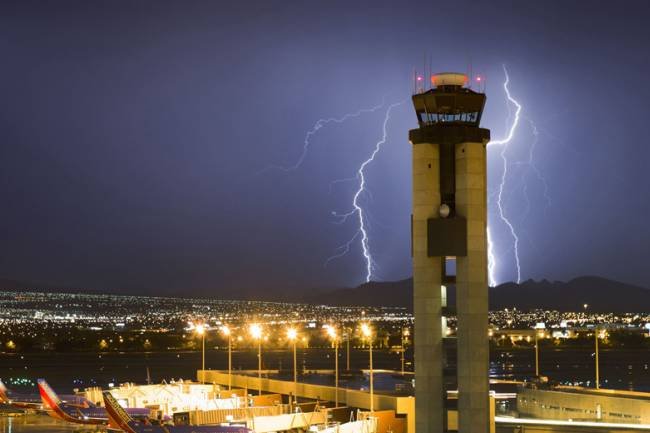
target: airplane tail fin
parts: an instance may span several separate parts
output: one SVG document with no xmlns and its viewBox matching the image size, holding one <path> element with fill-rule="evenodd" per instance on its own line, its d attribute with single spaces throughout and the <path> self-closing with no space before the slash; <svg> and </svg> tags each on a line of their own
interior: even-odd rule
<svg viewBox="0 0 650 433">
<path fill-rule="evenodd" d="M 59 397 L 44 379 L 37 379 L 38 387 L 42 402 L 45 408 L 54 409 L 58 408 L 61 403 L 61 401 Z"/>
<path fill-rule="evenodd" d="M 0 403 L 4 403 L 9 401 L 9 396 L 8 398 L 9 391 L 0 378 Z"/>
<path fill-rule="evenodd" d="M 138 433 L 133 427 L 134 421 L 130 416 L 113 396 L 110 392 L 104 390 L 103 397 L 105 406 L 109 419 L 109 424 L 122 430 L 126 433 Z"/>
</svg>

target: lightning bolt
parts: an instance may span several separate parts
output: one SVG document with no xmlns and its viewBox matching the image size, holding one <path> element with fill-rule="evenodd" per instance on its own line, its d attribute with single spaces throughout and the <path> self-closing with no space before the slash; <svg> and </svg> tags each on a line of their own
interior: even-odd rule
<svg viewBox="0 0 650 433">
<path fill-rule="evenodd" d="M 508 162 L 506 152 L 509 145 L 520 122 L 520 116 L 522 109 L 521 104 L 511 96 L 508 85 L 510 80 L 506 66 L 502 65 L 506 79 L 503 84 L 504 89 L 508 102 L 516 107 L 514 115 L 514 119 L 505 138 L 498 140 L 490 141 L 487 146 L 490 147 L 497 146 L 501 146 L 500 157 L 503 162 L 503 170 L 499 185 L 497 197 L 497 205 L 499 217 L 508 228 L 513 239 L 513 246 L 517 276 L 517 283 L 521 283 L 521 267 L 519 253 L 519 238 L 513 225 L 506 215 L 503 206 L 503 194 L 508 172 Z M 496 264 L 496 258 L 494 254 L 494 245 L 492 239 L 490 227 L 488 226 L 487 230 L 488 252 L 488 272 L 489 284 L 493 286 L 496 284 L 495 270 Z"/>
<path fill-rule="evenodd" d="M 538 179 L 542 179 L 541 174 L 537 168 L 533 163 L 533 159 L 534 151 L 538 141 L 539 137 L 539 133 L 533 121 L 525 117 L 525 119 L 530 125 L 533 136 L 533 141 L 529 149 L 529 156 L 527 162 L 521 162 L 516 165 L 525 165 L 531 168 L 537 175 Z M 524 210 L 522 214 L 521 220 L 525 221 L 529 214 L 531 209 L 531 203 L 530 198 L 528 194 L 528 183 L 524 181 L 522 191 L 525 201 L 525 206 Z M 547 192 L 546 184 L 544 179 L 545 191 L 545 197 L 547 200 L 547 205 L 549 202 Z"/>
<path fill-rule="evenodd" d="M 551 199 L 549 193 L 548 183 L 537 166 L 534 161 L 534 155 L 536 147 L 539 141 L 539 136 L 540 134 L 536 124 L 528 116 L 523 118 L 529 123 L 534 139 L 529 149 L 528 160 L 520 165 L 525 165 L 530 168 L 535 175 L 537 179 L 543 186 L 543 196 L 545 200 L 547 208 L 551 206 Z M 526 207 L 522 219 L 525 219 L 530 211 L 530 200 L 528 194 L 528 183 L 525 182 L 523 188 L 523 193 L 526 200 Z"/>
<path fill-rule="evenodd" d="M 345 256 L 350 250 L 352 244 L 357 238 L 361 237 L 361 242 L 362 252 L 366 265 L 366 270 L 365 281 L 370 282 L 373 276 L 373 272 L 375 269 L 375 262 L 372 256 L 369 244 L 367 213 L 364 209 L 361 203 L 361 197 L 368 194 L 366 182 L 365 171 L 369 164 L 371 164 L 387 140 L 388 126 L 392 110 L 396 107 L 404 103 L 406 101 L 401 101 L 389 105 L 386 111 L 382 128 L 382 138 L 376 143 L 372 152 L 368 158 L 361 163 L 357 171 L 356 179 L 359 181 L 359 185 L 353 197 L 352 204 L 352 210 L 346 213 L 338 213 L 334 212 L 333 215 L 339 219 L 338 223 L 341 224 L 349 218 L 353 216 L 357 216 L 358 227 L 353 237 L 347 242 L 336 249 L 340 252 L 326 259 L 325 265 L 329 264 L 332 260 Z"/>
<path fill-rule="evenodd" d="M 301 167 L 305 160 L 311 145 L 311 138 L 318 133 L 318 131 L 329 124 L 340 124 L 345 122 L 350 119 L 359 117 L 365 114 L 375 112 L 385 106 L 384 98 L 382 98 L 382 102 L 379 104 L 369 108 L 363 108 L 351 113 L 344 114 L 343 116 L 339 117 L 322 118 L 318 120 L 306 134 L 303 141 L 303 148 L 301 154 L 294 164 L 288 166 L 276 165 L 272 165 L 268 166 L 256 174 L 260 174 L 270 170 L 280 170 L 286 172 L 294 171 Z"/>
</svg>

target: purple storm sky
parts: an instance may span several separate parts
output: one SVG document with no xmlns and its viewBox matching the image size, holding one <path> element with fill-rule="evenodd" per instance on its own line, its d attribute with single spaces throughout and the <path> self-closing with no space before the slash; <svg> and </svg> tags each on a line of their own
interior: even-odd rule
<svg viewBox="0 0 650 433">
<path fill-rule="evenodd" d="M 352 176 L 380 138 L 385 109 L 321 128 L 311 139 L 311 148 L 302 166 L 293 172 L 261 171 L 270 164 L 291 165 L 301 154 L 304 136 L 317 120 L 409 98 L 413 68 L 421 69 L 425 54 L 432 57 L 433 70 L 467 70 L 469 64 L 486 78 L 488 101 L 482 123 L 496 140 L 507 133 L 508 108 L 502 87 L 504 63 L 509 68 L 511 93 L 523 106 L 523 114 L 537 124 L 536 165 L 547 181 L 550 206 L 544 198 L 544 185 L 524 164 L 535 136 L 528 121 L 521 124 L 507 153 L 511 164 L 503 198 L 506 212 L 519 232 L 522 278 L 566 279 L 583 274 L 595 274 L 650 287 L 649 173 L 650 63 L 646 45 L 650 39 L 650 4 L 645 1 L 446 2 L 252 1 L 39 2 L 20 0 L 0 3 L 0 95 L 0 165 L 1 230 L 0 277 L 64 286 L 147 290 L 151 293 L 179 293 L 183 290 L 217 296 L 240 289 L 292 290 L 356 285 L 364 280 L 364 264 L 358 241 L 347 256 L 323 266 L 325 260 L 354 234 L 354 222 L 337 225 L 331 213 L 349 211 L 356 183 L 329 184 L 333 180 Z M 370 243 L 381 280 L 393 280 L 409 277 L 410 153 L 407 131 L 417 125 L 408 102 L 393 110 L 386 145 L 366 172 L 372 199 L 365 201 L 370 216 Z M 490 207 L 499 283 L 515 279 L 511 237 Z M 497 151 L 489 151 L 491 200 L 502 172 Z M 525 182 L 531 205 L 527 207 L 524 195 Z"/>
</svg>

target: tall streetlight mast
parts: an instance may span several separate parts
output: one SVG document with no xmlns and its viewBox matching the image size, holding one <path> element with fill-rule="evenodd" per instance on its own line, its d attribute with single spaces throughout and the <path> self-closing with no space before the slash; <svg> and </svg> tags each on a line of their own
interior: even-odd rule
<svg viewBox="0 0 650 433">
<path fill-rule="evenodd" d="M 202 342 L 202 360 L 201 379 L 201 383 L 205 383 L 205 341 L 206 325 L 202 324 L 196 324 L 195 327 L 195 331 L 197 335 L 201 336 Z"/>
<path fill-rule="evenodd" d="M 227 337 L 228 341 L 228 389 L 231 390 L 232 388 L 232 333 L 229 327 L 226 325 L 221 328 L 223 335 Z"/>
<path fill-rule="evenodd" d="M 336 328 L 332 326 L 328 326 L 327 331 L 328 335 L 332 341 L 335 351 L 335 407 L 338 408 L 339 398 L 339 394 L 338 390 L 339 384 L 339 373 L 338 356 L 339 340 Z"/>
<path fill-rule="evenodd" d="M 258 344 L 258 395 L 262 395 L 262 380 L 261 382 L 262 376 L 261 372 L 262 370 L 262 353 L 261 349 L 262 345 L 262 327 L 258 324 L 252 324 L 249 329 L 250 333 L 254 340 L 257 340 Z"/>
<path fill-rule="evenodd" d="M 597 326 L 594 333 L 595 337 L 595 387 L 597 390 L 600 388 L 599 367 L 599 337 L 598 333 L 599 333 Z"/>
<path fill-rule="evenodd" d="M 364 337 L 368 340 L 369 346 L 369 379 L 370 401 L 370 412 L 372 417 L 374 411 L 374 394 L 373 371 L 373 358 L 372 353 L 373 341 L 372 337 L 373 335 L 372 328 L 366 323 L 361 324 L 361 332 Z"/>
<path fill-rule="evenodd" d="M 298 336 L 296 329 L 290 327 L 287 331 L 287 338 L 292 342 L 293 352 L 293 371 L 294 393 L 294 398 L 297 402 L 297 357 L 296 344 Z"/>
</svg>

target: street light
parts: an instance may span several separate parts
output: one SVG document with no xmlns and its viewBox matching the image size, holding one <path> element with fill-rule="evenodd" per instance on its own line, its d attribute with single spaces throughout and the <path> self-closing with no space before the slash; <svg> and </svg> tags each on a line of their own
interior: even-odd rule
<svg viewBox="0 0 650 433">
<path fill-rule="evenodd" d="M 294 392 L 294 398 L 297 402 L 297 364 L 296 343 L 298 335 L 297 330 L 293 328 L 289 328 L 287 331 L 287 336 L 288 340 L 292 342 L 293 348 L 293 370 Z"/>
<path fill-rule="evenodd" d="M 538 342 L 539 335 L 539 331 L 535 330 L 535 376 L 539 378 L 539 340 Z"/>
<path fill-rule="evenodd" d="M 405 339 L 407 339 L 410 334 L 409 329 L 407 328 L 402 328 L 401 349 L 401 373 L 403 377 L 405 373 Z"/>
<path fill-rule="evenodd" d="M 230 329 L 227 325 L 221 327 L 222 334 L 228 338 L 228 389 L 231 390 L 232 388 L 232 333 Z"/>
<path fill-rule="evenodd" d="M 597 326 L 594 331 L 595 339 L 595 387 L 597 390 L 600 388 L 599 371 L 599 332 Z"/>
<path fill-rule="evenodd" d="M 195 331 L 202 339 L 202 366 L 201 383 L 205 383 L 205 338 L 206 326 L 202 324 L 199 324 L 195 325 Z"/>
<path fill-rule="evenodd" d="M 363 336 L 368 340 L 369 344 L 369 371 L 370 369 L 369 377 L 370 399 L 370 410 L 371 416 L 374 412 L 374 404 L 373 369 L 372 346 L 373 345 L 372 338 L 372 328 L 366 323 L 361 324 L 361 332 Z"/>
<path fill-rule="evenodd" d="M 261 350 L 262 342 L 262 327 L 258 324 L 251 324 L 249 330 L 249 331 L 253 339 L 258 341 L 258 384 L 259 390 L 258 395 L 262 395 L 261 369 L 262 371 L 262 354 Z"/>
<path fill-rule="evenodd" d="M 332 326 L 328 326 L 327 329 L 328 336 L 332 339 L 335 351 L 335 408 L 339 407 L 338 406 L 338 401 L 339 397 L 338 388 L 339 371 L 338 362 L 338 354 L 339 342 L 336 328 Z"/>
<path fill-rule="evenodd" d="M 346 343 L 347 347 L 346 352 L 346 370 L 349 375 L 350 369 L 350 345 L 351 331 L 353 331 L 349 328 L 346 328 Z"/>
</svg>

